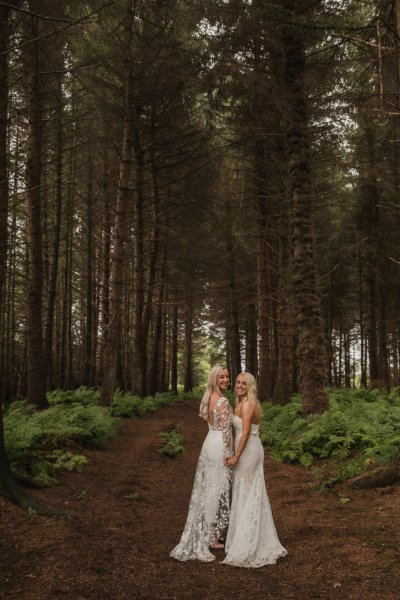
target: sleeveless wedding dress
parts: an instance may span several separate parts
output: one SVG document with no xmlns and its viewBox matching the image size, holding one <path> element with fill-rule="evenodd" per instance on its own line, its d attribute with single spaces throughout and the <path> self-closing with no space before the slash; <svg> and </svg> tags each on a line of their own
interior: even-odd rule
<svg viewBox="0 0 400 600">
<path fill-rule="evenodd" d="M 186 524 L 179 544 L 171 551 L 170 556 L 181 561 L 195 559 L 206 562 L 215 561 L 215 556 L 209 551 L 209 546 L 218 540 L 228 525 L 229 519 L 230 492 L 232 476 L 232 469 L 224 465 L 224 459 L 232 456 L 232 420 L 233 412 L 229 402 L 225 397 L 220 397 L 217 402 L 213 414 L 213 423 L 208 424 L 209 430 L 202 447 L 198 462 L 191 496 Z"/>
<path fill-rule="evenodd" d="M 227 537 L 225 546 L 226 556 L 222 563 L 242 567 L 259 567 L 269 564 L 273 564 L 288 553 L 279 541 L 275 527 L 265 485 L 264 472 L 264 450 L 259 437 L 259 426 L 252 423 L 249 439 L 234 469 L 234 476 L 230 519 Z M 235 432 L 235 447 L 237 447 L 242 433 L 242 420 L 236 414 L 233 418 L 233 425 Z"/>
</svg>

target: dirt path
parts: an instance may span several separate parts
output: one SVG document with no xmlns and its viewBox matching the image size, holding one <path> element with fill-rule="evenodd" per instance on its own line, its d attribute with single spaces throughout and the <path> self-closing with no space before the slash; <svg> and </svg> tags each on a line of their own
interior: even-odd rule
<svg viewBox="0 0 400 600">
<path fill-rule="evenodd" d="M 265 465 L 268 489 L 279 537 L 290 554 L 276 565 L 250 570 L 234 568 L 218 564 L 223 555 L 219 550 L 215 564 L 181 563 L 169 558 L 168 553 L 179 540 L 185 520 L 197 457 L 205 434 L 204 424 L 197 417 L 197 401 L 183 404 L 161 410 L 145 418 L 125 422 L 123 434 L 111 440 L 104 449 L 87 452 L 89 463 L 81 473 L 67 474 L 59 487 L 35 492 L 35 496 L 55 508 L 69 509 L 73 515 L 68 522 L 43 517 L 29 518 L 26 513 L 0 500 L 0 600 L 132 600 L 277 599 L 325 599 L 400 600 L 400 488 L 363 492 L 342 491 L 352 500 L 344 503 L 331 492 L 321 494 L 313 491 L 311 475 L 301 467 L 278 464 L 266 457 Z M 179 422 L 186 439 L 186 455 L 170 459 L 158 453 L 160 442 L 157 433 Z"/>
</svg>

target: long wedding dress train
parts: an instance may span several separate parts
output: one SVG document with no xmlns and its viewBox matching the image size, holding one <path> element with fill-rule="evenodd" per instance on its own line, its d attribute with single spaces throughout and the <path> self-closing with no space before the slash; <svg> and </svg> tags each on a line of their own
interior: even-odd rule
<svg viewBox="0 0 400 600">
<path fill-rule="evenodd" d="M 230 492 L 232 476 L 232 469 L 224 465 L 224 459 L 232 456 L 232 409 L 228 401 L 224 396 L 217 400 L 213 415 L 213 424 L 209 424 L 209 430 L 202 447 L 198 462 L 191 496 L 186 524 L 179 544 L 171 551 L 170 556 L 181 561 L 185 561 L 195 559 L 206 562 L 215 561 L 215 556 L 209 551 L 209 546 L 218 540 L 228 525 L 229 519 Z"/>
<path fill-rule="evenodd" d="M 260 567 L 267 564 L 274 564 L 281 557 L 285 556 L 287 552 L 280 542 L 278 538 L 265 485 L 264 472 L 264 450 L 259 437 L 259 425 L 252 424 L 249 438 L 244 450 L 235 466 L 229 527 L 225 546 L 226 556 L 222 563 L 242 567 Z M 233 425 L 235 432 L 235 448 L 238 444 L 242 433 L 242 419 L 235 415 L 233 419 Z"/>
</svg>

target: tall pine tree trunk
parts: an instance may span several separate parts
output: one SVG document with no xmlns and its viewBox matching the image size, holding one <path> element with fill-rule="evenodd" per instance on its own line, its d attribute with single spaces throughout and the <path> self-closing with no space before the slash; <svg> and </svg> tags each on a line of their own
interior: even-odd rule
<svg viewBox="0 0 400 600">
<path fill-rule="evenodd" d="M 270 348 L 270 338 L 268 312 L 268 256 L 267 235 L 268 225 L 267 202 L 265 191 L 264 171 L 265 165 L 265 154 L 263 140 L 257 139 L 255 145 L 254 187 L 257 201 L 257 291 L 258 304 L 257 308 L 259 331 L 258 330 L 259 342 L 258 371 L 258 390 L 259 396 L 262 401 L 269 400 L 271 393 Z"/>
<path fill-rule="evenodd" d="M 134 147 L 136 162 L 136 182 L 135 205 L 134 246 L 134 275 L 135 287 L 134 310 L 134 356 L 133 381 L 132 392 L 144 397 L 146 385 L 147 363 L 147 334 L 149 321 L 148 317 L 144 318 L 144 310 L 150 315 L 151 307 L 146 305 L 144 297 L 145 292 L 144 285 L 144 219 L 143 215 L 144 205 L 144 152 L 141 143 L 139 127 L 135 127 L 134 134 Z"/>
<path fill-rule="evenodd" d="M 175 295 L 172 311 L 171 340 L 171 359 L 170 363 L 171 379 L 171 391 L 177 394 L 178 392 L 178 335 L 179 313 L 177 300 Z"/>
<path fill-rule="evenodd" d="M 119 349 L 119 340 L 121 320 L 121 309 L 120 305 L 123 285 L 123 257 L 124 245 L 127 228 L 126 219 L 129 190 L 128 186 L 131 162 L 132 130 L 132 117 L 131 113 L 132 107 L 132 68 L 130 60 L 127 65 L 127 75 L 125 85 L 125 109 L 122 148 L 119 172 L 114 233 L 114 241 L 112 255 L 110 302 L 110 318 L 104 355 L 103 378 L 101 392 L 101 404 L 107 406 L 111 404 L 115 384 L 117 368 L 117 361 Z M 130 25 L 129 46 L 131 43 L 131 23 Z"/>
<path fill-rule="evenodd" d="M 62 180 L 63 170 L 63 105 L 62 82 L 61 74 L 63 66 L 63 62 L 61 54 L 61 49 L 58 49 L 59 59 L 56 65 L 60 72 L 57 76 L 54 98 L 56 106 L 55 116 L 56 120 L 56 180 L 55 187 L 56 191 L 55 198 L 55 217 L 50 270 L 46 322 L 44 343 L 47 368 L 47 386 L 49 390 L 53 385 L 53 354 L 52 350 L 53 338 L 54 311 L 55 307 L 58 269 L 61 228 L 62 206 L 63 184 Z"/>
<path fill-rule="evenodd" d="M 230 336 L 231 340 L 231 368 L 230 377 L 232 382 L 235 382 L 238 374 L 242 371 L 241 364 L 241 347 L 240 342 L 239 315 L 236 286 L 235 263 L 233 238 L 232 225 L 229 206 L 226 204 L 225 208 L 226 222 L 226 234 L 227 238 L 226 243 L 229 266 L 229 293 L 230 315 L 229 325 L 231 332 Z"/>
<path fill-rule="evenodd" d="M 256 305 L 252 302 L 250 302 L 247 307 L 246 330 L 246 344 L 245 367 L 246 371 L 252 373 L 256 378 L 258 373 L 257 338 L 257 314 Z"/>
<path fill-rule="evenodd" d="M 7 148 L 8 130 L 7 132 L 8 109 L 8 56 L 5 52 L 8 46 L 10 31 L 9 19 L 10 15 L 10 6 L 15 5 L 15 2 L 7 2 L 0 6 L 0 311 L 3 312 L 3 296 L 6 278 L 8 230 L 7 224 L 8 210 L 8 171 Z M 3 398 L 0 397 L 0 494 L 5 494 L 14 501 L 20 504 L 24 504 L 24 497 L 14 476 L 11 471 L 5 447 L 3 415 Z"/>
<path fill-rule="evenodd" d="M 284 57 L 283 90 L 286 100 L 287 136 L 287 150 L 288 154 L 293 241 L 293 286 L 298 334 L 299 387 L 302 395 L 302 409 L 304 414 L 323 412 L 328 406 L 328 397 L 324 389 L 327 378 L 327 371 L 321 314 L 321 299 L 317 281 L 316 266 L 312 225 L 312 216 L 309 124 L 304 84 L 305 54 L 302 41 L 291 27 L 283 36 Z"/>
<path fill-rule="evenodd" d="M 184 391 L 187 392 L 191 391 L 193 387 L 193 348 L 192 344 L 193 324 L 193 298 L 189 297 L 185 309 L 185 347 L 184 370 Z"/>
<path fill-rule="evenodd" d="M 293 303 L 291 288 L 289 281 L 288 267 L 286 253 L 283 242 L 280 245 L 280 273 L 278 293 L 278 309 L 277 320 L 279 324 L 278 335 L 277 371 L 275 381 L 273 399 L 274 403 L 281 404 L 285 404 L 289 402 L 293 392 L 294 339 L 294 332 Z"/>
<path fill-rule="evenodd" d="M 94 377 L 94 366 L 95 358 L 94 354 L 95 320 L 94 277 L 95 268 L 94 265 L 94 205 L 92 171 L 93 164 L 91 148 L 88 148 L 89 155 L 87 164 L 88 168 L 87 175 L 88 179 L 86 209 L 86 224 L 87 228 L 86 249 L 86 264 L 85 283 L 86 287 L 85 302 L 85 329 L 84 352 L 84 367 L 83 380 L 85 385 L 92 386 Z"/>
<path fill-rule="evenodd" d="M 27 68 L 28 104 L 28 123 L 26 169 L 26 203 L 27 225 L 28 263 L 27 296 L 27 389 L 28 401 L 40 407 L 47 407 L 45 392 L 45 363 L 42 327 L 42 299 L 43 275 L 41 220 L 41 163 L 42 141 L 42 104 L 40 84 L 40 72 L 39 41 L 35 41 L 39 34 L 38 22 L 39 18 L 33 14 L 30 18 L 30 26 L 27 35 L 29 44 L 26 48 L 25 55 Z M 31 1 L 28 7 L 35 13 L 40 13 L 40 7 L 37 2 Z"/>
</svg>

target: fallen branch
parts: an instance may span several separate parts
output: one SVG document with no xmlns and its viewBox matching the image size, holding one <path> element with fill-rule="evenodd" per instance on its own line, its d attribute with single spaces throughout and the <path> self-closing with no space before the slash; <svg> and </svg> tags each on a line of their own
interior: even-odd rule
<svg viewBox="0 0 400 600">
<path fill-rule="evenodd" d="M 385 467 L 381 467 L 360 475 L 349 481 L 350 484 L 353 489 L 368 489 L 380 487 L 385 487 L 394 485 L 400 482 L 400 453 L 398 453 L 390 465 Z"/>
</svg>

